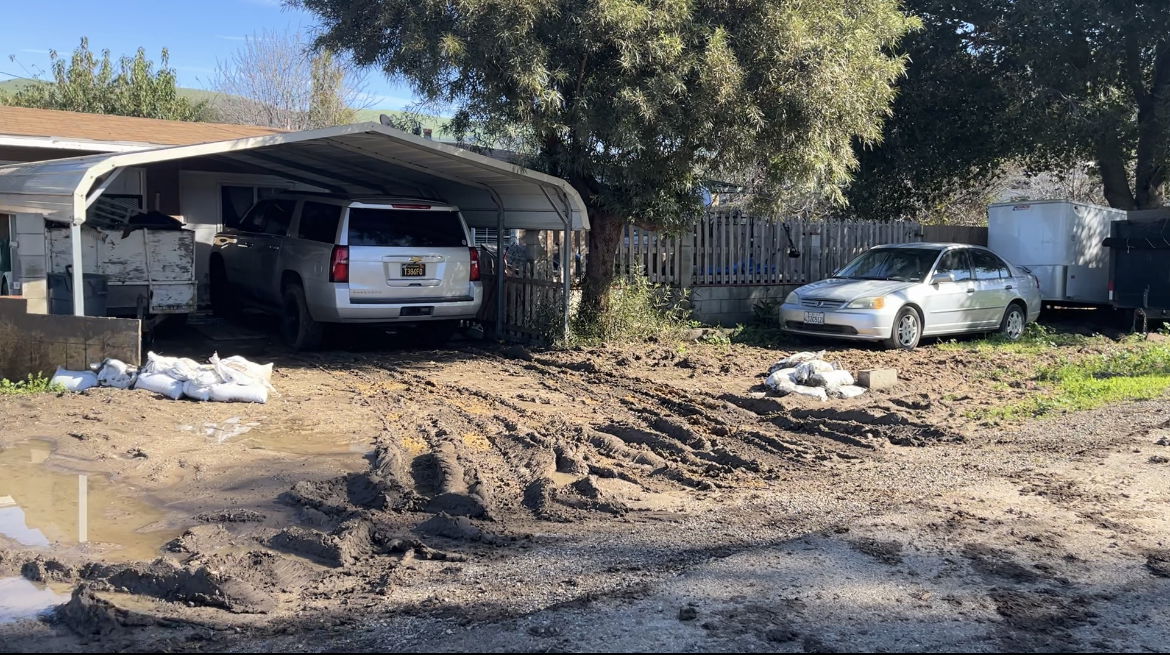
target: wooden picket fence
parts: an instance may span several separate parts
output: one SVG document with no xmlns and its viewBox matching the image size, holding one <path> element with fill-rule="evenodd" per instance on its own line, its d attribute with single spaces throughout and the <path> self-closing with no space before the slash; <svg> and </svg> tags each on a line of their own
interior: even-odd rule
<svg viewBox="0 0 1170 655">
<path fill-rule="evenodd" d="M 827 277 L 866 250 L 876 245 L 922 241 L 922 226 L 913 222 L 815 221 L 780 221 L 733 212 L 711 212 L 698 221 L 693 228 L 680 235 L 661 234 L 629 225 L 624 229 L 617 259 L 618 274 L 624 276 L 641 273 L 655 283 L 681 287 L 802 284 Z"/>
</svg>

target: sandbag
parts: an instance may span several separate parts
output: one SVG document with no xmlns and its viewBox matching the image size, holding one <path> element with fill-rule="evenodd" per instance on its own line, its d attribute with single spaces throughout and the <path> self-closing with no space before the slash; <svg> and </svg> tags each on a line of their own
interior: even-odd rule
<svg viewBox="0 0 1170 655">
<path fill-rule="evenodd" d="M 853 377 L 848 371 L 842 370 L 831 370 L 822 372 L 814 373 L 808 377 L 807 383 L 811 386 L 824 387 L 831 390 L 844 386 L 853 385 L 855 381 Z"/>
<path fill-rule="evenodd" d="M 210 386 L 210 399 L 219 402 L 239 402 L 266 403 L 268 398 L 268 388 L 260 384 L 240 384 L 229 382 L 226 382 Z"/>
<path fill-rule="evenodd" d="M 794 368 L 801 364 L 814 360 L 823 359 L 826 351 L 822 350 L 817 352 L 801 352 L 795 353 L 779 361 L 770 368 L 769 374 L 777 370 L 788 368 Z"/>
<path fill-rule="evenodd" d="M 258 383 L 272 389 L 271 378 L 274 364 L 270 363 L 262 365 L 250 361 L 241 356 L 230 356 L 221 360 L 215 352 L 209 360 L 224 382 L 234 382 L 238 384 L 247 384 Z"/>
<path fill-rule="evenodd" d="M 778 369 L 770 374 L 765 381 L 765 385 L 774 389 L 787 389 L 796 385 L 794 378 L 796 368 Z"/>
<path fill-rule="evenodd" d="M 867 390 L 863 387 L 852 385 L 843 385 L 827 391 L 831 397 L 837 397 L 847 399 L 857 397 L 865 393 Z"/>
<path fill-rule="evenodd" d="M 90 371 L 74 371 L 65 369 L 58 367 L 51 380 L 51 384 L 58 385 L 69 391 L 78 392 L 94 387 L 98 385 L 98 376 L 94 373 Z"/>
<path fill-rule="evenodd" d="M 135 367 L 130 366 L 119 360 L 115 359 L 106 359 L 97 375 L 98 384 L 102 386 L 123 389 L 129 389 L 133 384 L 137 374 Z"/>
<path fill-rule="evenodd" d="M 161 356 L 148 351 L 147 364 L 142 367 L 142 372 L 155 373 L 163 373 L 179 381 L 200 380 L 209 384 L 214 383 L 218 377 L 211 365 L 201 365 L 193 359 Z M 209 370 L 212 376 L 205 375 Z"/>
<path fill-rule="evenodd" d="M 165 373 L 140 372 L 134 384 L 134 389 L 144 389 L 177 400 L 183 395 L 183 390 L 184 382 L 176 379 Z"/>
<path fill-rule="evenodd" d="M 792 389 L 790 393 L 806 396 L 818 399 L 827 402 L 828 396 L 825 389 L 818 387 L 812 387 L 800 385 L 795 385 Z"/>
<path fill-rule="evenodd" d="M 205 402 L 211 400 L 211 396 L 212 384 L 204 384 L 194 381 L 184 381 L 182 385 L 183 396 L 199 401 Z"/>
<path fill-rule="evenodd" d="M 795 381 L 802 384 L 810 384 L 810 379 L 814 374 L 832 371 L 836 369 L 834 365 L 822 360 L 816 359 L 802 363 L 797 366 L 794 376 Z"/>
</svg>

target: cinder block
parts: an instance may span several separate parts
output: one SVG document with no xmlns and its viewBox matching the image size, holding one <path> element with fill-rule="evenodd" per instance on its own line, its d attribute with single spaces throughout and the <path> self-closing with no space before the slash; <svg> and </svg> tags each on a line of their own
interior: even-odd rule
<svg viewBox="0 0 1170 655">
<path fill-rule="evenodd" d="M 873 369 L 860 371 L 857 376 L 858 385 L 874 390 L 884 389 L 895 386 L 898 382 L 897 371 L 894 369 Z"/>
</svg>

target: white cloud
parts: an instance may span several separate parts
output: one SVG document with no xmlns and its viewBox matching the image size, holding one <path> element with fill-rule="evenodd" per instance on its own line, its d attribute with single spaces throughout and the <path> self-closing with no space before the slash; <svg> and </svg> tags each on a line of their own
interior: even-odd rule
<svg viewBox="0 0 1170 655">
<path fill-rule="evenodd" d="M 20 52 L 34 54 L 46 55 L 50 54 L 50 51 L 46 49 L 21 49 Z"/>
</svg>

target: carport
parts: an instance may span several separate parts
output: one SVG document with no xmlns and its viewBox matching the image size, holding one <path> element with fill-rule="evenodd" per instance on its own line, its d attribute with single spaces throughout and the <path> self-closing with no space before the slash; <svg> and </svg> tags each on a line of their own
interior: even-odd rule
<svg viewBox="0 0 1170 655">
<path fill-rule="evenodd" d="M 71 226 L 74 314 L 84 314 L 81 230 L 88 209 L 126 168 L 165 164 L 177 170 L 273 175 L 338 194 L 353 195 L 417 196 L 440 199 L 459 206 L 469 226 L 497 229 L 497 253 L 504 253 L 504 231 L 512 229 L 564 231 L 565 243 L 571 242 L 571 231 L 588 229 L 587 211 L 579 194 L 564 180 L 443 143 L 439 143 L 375 123 L 368 123 L 191 145 L 0 166 L 0 213 L 30 213 Z M 561 248 L 563 319 L 567 327 L 570 292 L 570 248 Z M 496 265 L 496 326 L 499 333 L 505 316 L 503 267 Z"/>
</svg>

